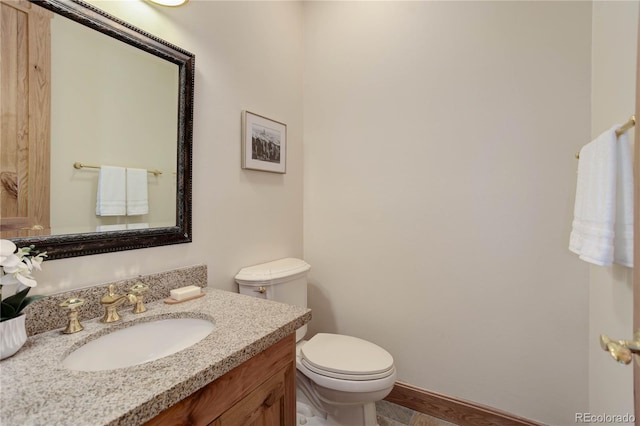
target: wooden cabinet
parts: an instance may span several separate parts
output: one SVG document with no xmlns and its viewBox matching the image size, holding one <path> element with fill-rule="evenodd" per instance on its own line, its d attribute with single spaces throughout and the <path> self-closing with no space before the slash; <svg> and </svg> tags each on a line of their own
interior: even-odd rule
<svg viewBox="0 0 640 426">
<path fill-rule="evenodd" d="M 284 419 L 285 407 L 285 384 L 286 368 L 283 368 L 264 383 L 260 385 L 253 391 L 211 423 L 210 426 L 262 425 L 285 425 Z"/>
<path fill-rule="evenodd" d="M 0 0 L 0 7 L 0 179 L 0 238 L 10 238 L 24 236 L 46 235 L 50 233 L 50 177 L 50 103 L 51 69 L 50 24 L 53 13 L 25 0 Z"/>
<path fill-rule="evenodd" d="M 296 372 L 295 359 L 295 333 L 286 337 L 272 346 L 158 415 L 145 424 L 149 426 L 170 425 L 235 426 L 294 426 L 296 421 L 295 404 L 295 376 Z"/>
</svg>

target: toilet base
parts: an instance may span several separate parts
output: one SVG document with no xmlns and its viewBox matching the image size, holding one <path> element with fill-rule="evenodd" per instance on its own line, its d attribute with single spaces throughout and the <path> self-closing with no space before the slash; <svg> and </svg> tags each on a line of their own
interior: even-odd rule
<svg viewBox="0 0 640 426">
<path fill-rule="evenodd" d="M 327 425 L 344 426 L 359 425 L 366 426 L 377 426 L 377 420 L 375 408 L 375 403 L 367 403 L 362 405 L 347 405 L 338 407 L 333 413 L 329 412 L 327 416 Z"/>
<path fill-rule="evenodd" d="M 299 426 L 351 426 L 355 424 L 361 424 L 365 425 L 378 426 L 377 421 L 377 416 L 375 412 L 375 404 L 366 404 L 369 405 L 373 405 L 373 413 L 364 414 L 364 416 L 374 420 L 368 420 L 368 422 L 362 418 L 363 416 L 358 414 L 354 417 L 346 418 L 345 413 L 341 413 L 340 418 L 338 419 L 330 415 L 326 418 L 321 415 L 316 415 L 311 407 L 303 402 L 297 401 L 296 424 Z M 362 414 L 366 411 L 371 407 L 362 407 L 363 409 Z M 365 421 L 365 423 L 360 423 L 361 421 Z"/>
<path fill-rule="evenodd" d="M 346 402 L 343 394 L 343 402 L 328 401 L 321 396 L 317 386 L 302 374 L 298 370 L 297 375 L 297 387 L 296 391 L 297 411 L 297 424 L 300 426 L 306 425 L 313 426 L 319 425 L 324 426 L 377 426 L 377 417 L 376 413 L 375 402 L 359 403 L 352 401 Z M 385 397 L 388 391 L 383 394 L 380 399 Z"/>
<path fill-rule="evenodd" d="M 326 426 L 327 424 L 326 418 L 320 415 L 316 415 L 312 407 L 301 401 L 297 401 L 296 406 L 296 424 L 300 426 Z"/>
</svg>

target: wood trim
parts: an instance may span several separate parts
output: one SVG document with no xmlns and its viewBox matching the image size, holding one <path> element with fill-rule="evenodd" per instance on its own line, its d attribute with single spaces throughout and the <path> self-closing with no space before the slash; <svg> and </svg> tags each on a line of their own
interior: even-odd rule
<svg viewBox="0 0 640 426">
<path fill-rule="evenodd" d="M 2 95 L 0 102 L 2 121 L 0 136 L 2 183 L 0 194 L 2 208 L 0 214 L 0 237 L 13 238 L 23 236 L 39 236 L 48 234 L 50 226 L 50 95 L 50 64 L 51 60 L 50 25 L 53 13 L 25 0 L 0 0 L 0 11 L 2 47 L 0 51 L 1 60 L 0 81 Z M 21 226 L 15 226 L 19 221 Z"/>
<path fill-rule="evenodd" d="M 640 329 L 640 226 L 640 130 L 636 124 L 635 135 L 634 164 L 634 257 L 633 281 L 634 285 L 633 292 L 633 329 L 635 338 L 635 331 Z M 634 386 L 634 411 L 636 416 L 635 425 L 640 426 L 640 367 L 638 362 L 633 362 Z M 635 106 L 636 104 L 636 118 L 639 119 L 638 114 L 640 103 L 640 15 L 638 19 L 637 50 L 636 81 Z M 636 354 L 636 361 L 640 361 Z"/>
<path fill-rule="evenodd" d="M 10 6 L 15 9 L 20 10 L 26 13 L 30 13 L 32 9 L 32 3 L 28 0 L 2 0 L 2 2 Z M 54 14 L 52 12 L 48 12 L 49 19 L 52 19 Z M 43 13 L 46 10 L 41 9 Z"/>
<path fill-rule="evenodd" d="M 385 399 L 390 402 L 428 415 L 460 425 L 471 426 L 544 426 L 544 424 L 523 418 L 494 408 L 433 392 L 400 382 L 396 382 L 392 391 Z"/>
<path fill-rule="evenodd" d="M 28 96 L 29 110 L 28 130 L 29 140 L 28 178 L 26 184 L 28 191 L 29 208 L 28 215 L 30 221 L 29 226 L 39 226 L 44 229 L 29 232 L 28 236 L 45 235 L 50 234 L 50 199 L 51 115 L 51 37 L 50 22 L 54 14 L 46 9 L 34 6 L 29 16 L 29 32 L 28 36 L 29 66 L 28 74 L 29 84 Z"/>
<path fill-rule="evenodd" d="M 292 342 L 289 344 L 293 346 L 293 355 L 290 359 L 288 368 L 286 368 L 284 380 L 285 382 L 284 409 L 283 417 L 284 425 L 297 425 L 296 399 L 297 395 L 296 384 L 296 374 L 297 370 L 295 353 L 296 339 L 295 340 L 296 334 L 295 332 L 287 338 Z"/>
</svg>

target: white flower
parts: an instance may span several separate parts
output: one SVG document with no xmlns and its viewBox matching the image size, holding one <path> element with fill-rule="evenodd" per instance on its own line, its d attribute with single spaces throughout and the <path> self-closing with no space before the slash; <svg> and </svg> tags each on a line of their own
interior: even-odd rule
<svg viewBox="0 0 640 426">
<path fill-rule="evenodd" d="M 37 284 L 36 280 L 31 276 L 32 269 L 41 270 L 41 263 L 46 253 L 40 253 L 35 256 L 31 254 L 31 248 L 21 248 L 16 250 L 15 244 L 9 240 L 3 240 L 0 240 L 0 266 L 2 266 L 0 278 L 0 284 L 15 284 L 20 283 L 29 287 L 35 287 Z"/>
<path fill-rule="evenodd" d="M 0 266 L 4 267 L 9 266 L 9 267 L 17 265 L 17 263 L 20 263 L 20 259 L 15 253 L 17 249 L 15 245 L 12 241 L 8 240 L 0 239 Z"/>
<path fill-rule="evenodd" d="M 2 305 L 0 311 L 0 322 L 10 320 L 23 314 L 23 309 L 32 303 L 44 297 L 39 295 L 31 296 L 27 296 L 31 288 L 38 284 L 31 274 L 33 270 L 41 270 L 41 263 L 47 255 L 36 250 L 34 246 L 24 247 L 18 249 L 14 243 L 9 240 L 0 239 L 0 304 Z M 12 294 L 8 296 L 2 293 L 3 287 L 9 284 L 18 284 L 12 289 Z"/>
</svg>

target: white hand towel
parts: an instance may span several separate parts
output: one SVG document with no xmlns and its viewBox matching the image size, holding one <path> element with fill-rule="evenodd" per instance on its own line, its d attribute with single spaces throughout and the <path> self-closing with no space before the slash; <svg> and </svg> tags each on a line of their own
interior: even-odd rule
<svg viewBox="0 0 640 426">
<path fill-rule="evenodd" d="M 147 229 L 149 228 L 149 224 L 147 223 L 131 223 L 127 225 L 127 229 L 131 230 L 140 229 Z"/>
<path fill-rule="evenodd" d="M 101 216 L 117 216 L 126 214 L 126 176 L 124 168 L 108 166 L 101 166 L 99 173 L 98 182 L 96 210 L 96 215 Z"/>
<path fill-rule="evenodd" d="M 127 168 L 126 191 L 126 212 L 127 216 L 148 214 L 147 170 L 141 169 Z"/>
<path fill-rule="evenodd" d="M 579 255 L 580 259 L 602 266 L 608 266 L 612 264 L 614 248 L 613 244 L 616 204 L 616 177 L 617 173 L 616 142 L 615 130 L 620 126 L 614 126 L 581 149 L 578 168 L 577 185 L 574 213 L 573 227 L 570 237 L 569 249 Z"/>
<path fill-rule="evenodd" d="M 614 244 L 614 263 L 620 264 L 629 267 L 633 267 L 633 235 L 634 205 L 634 189 L 632 157 L 628 135 L 625 133 L 618 137 L 617 146 L 617 169 L 616 214 Z"/>
<path fill-rule="evenodd" d="M 126 230 L 127 228 L 126 224 L 115 224 L 113 225 L 98 225 L 96 228 L 96 232 L 106 232 L 115 231 Z"/>
</svg>

